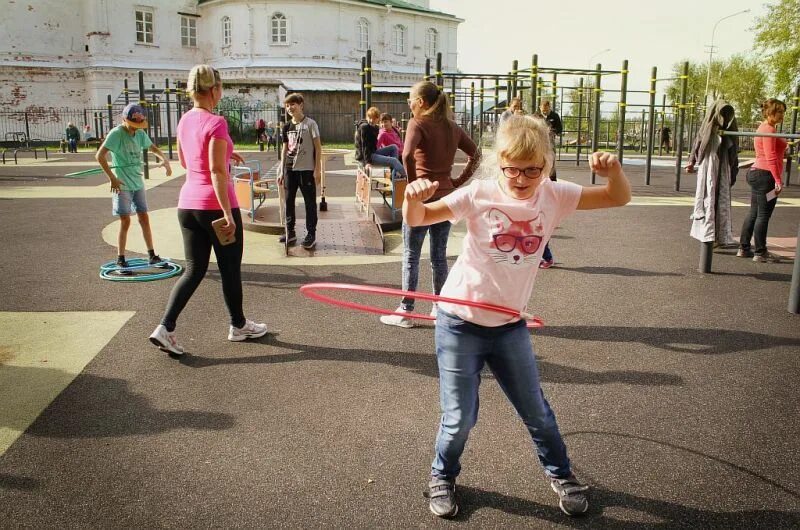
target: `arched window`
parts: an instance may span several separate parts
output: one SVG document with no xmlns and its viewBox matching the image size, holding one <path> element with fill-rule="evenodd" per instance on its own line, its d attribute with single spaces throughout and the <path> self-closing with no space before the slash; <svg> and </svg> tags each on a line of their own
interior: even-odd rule
<svg viewBox="0 0 800 530">
<path fill-rule="evenodd" d="M 221 20 L 221 38 L 222 46 L 226 47 L 231 45 L 231 20 L 229 16 L 224 16 Z"/>
<path fill-rule="evenodd" d="M 356 25 L 357 47 L 360 50 L 369 50 L 369 21 L 365 18 L 359 18 Z"/>
<path fill-rule="evenodd" d="M 393 50 L 395 54 L 402 55 L 406 55 L 406 40 L 407 42 L 406 34 L 407 30 L 405 26 L 399 25 L 395 25 L 393 29 Z"/>
<path fill-rule="evenodd" d="M 433 28 L 429 28 L 427 31 L 426 36 L 425 53 L 427 58 L 435 58 L 438 51 L 438 32 Z"/>
<path fill-rule="evenodd" d="M 281 13 L 274 13 L 271 18 L 271 44 L 288 44 L 288 25 L 286 16 Z"/>
</svg>

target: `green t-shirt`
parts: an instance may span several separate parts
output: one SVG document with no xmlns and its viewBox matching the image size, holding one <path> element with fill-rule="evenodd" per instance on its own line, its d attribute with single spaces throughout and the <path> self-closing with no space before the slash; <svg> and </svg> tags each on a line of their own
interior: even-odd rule
<svg viewBox="0 0 800 530">
<path fill-rule="evenodd" d="M 117 126 L 109 132 L 102 146 L 112 153 L 112 165 L 115 166 L 114 172 L 116 176 L 122 183 L 121 189 L 127 191 L 136 191 L 144 188 L 144 182 L 142 174 L 142 151 L 148 148 L 153 144 L 144 130 L 138 128 L 132 137 L 123 126 Z"/>
</svg>

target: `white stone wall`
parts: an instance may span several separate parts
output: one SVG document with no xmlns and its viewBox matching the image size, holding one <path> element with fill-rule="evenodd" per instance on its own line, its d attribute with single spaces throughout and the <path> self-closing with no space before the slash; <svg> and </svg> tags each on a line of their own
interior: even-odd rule
<svg viewBox="0 0 800 530">
<path fill-rule="evenodd" d="M 455 71 L 458 19 L 364 4 L 350 0 L 300 1 L 214 0 L 198 5 L 197 0 L 44 0 L 6 3 L 6 15 L 0 19 L 0 33 L 8 36 L 0 41 L 0 100 L 6 111 L 27 108 L 103 106 L 109 93 L 115 98 L 122 92 L 123 80 L 126 76 L 132 89 L 136 87 L 136 70 L 146 71 L 146 85 L 162 87 L 165 79 L 184 80 L 192 64 L 207 62 L 220 69 L 226 82 L 244 83 L 256 99 L 272 97 L 281 81 L 318 79 L 358 82 L 361 57 L 366 51 L 358 49 L 357 19 L 368 19 L 375 82 L 409 84 L 419 79 L 425 63 L 425 41 L 428 28 L 436 28 L 446 71 Z M 136 43 L 135 14 L 136 7 L 152 9 L 154 20 L 154 43 Z M 287 16 L 289 44 L 283 45 L 270 42 L 270 19 L 277 11 Z M 197 47 L 184 47 L 181 42 L 181 13 L 197 14 Z M 398 55 L 392 50 L 393 28 L 397 23 L 407 27 L 406 54 Z M 231 18 L 232 37 L 230 46 L 222 47 L 222 16 Z M 418 0 L 416 4 L 427 7 L 428 1 Z"/>
</svg>

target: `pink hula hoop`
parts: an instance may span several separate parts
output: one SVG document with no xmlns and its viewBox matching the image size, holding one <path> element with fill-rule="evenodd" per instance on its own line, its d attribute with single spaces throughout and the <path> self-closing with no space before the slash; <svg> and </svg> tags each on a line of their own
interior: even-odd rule
<svg viewBox="0 0 800 530">
<path fill-rule="evenodd" d="M 395 311 L 338 299 L 318 293 L 319 290 L 338 291 L 348 291 L 392 297 L 407 297 L 435 302 L 442 302 L 473 307 L 521 318 L 526 320 L 528 328 L 542 328 L 544 324 L 541 318 L 506 307 L 482 302 L 450 298 L 427 293 L 405 291 L 398 289 L 373 286 L 339 283 L 320 282 L 307 284 L 300 287 L 300 293 L 309 298 L 325 303 L 350 309 L 354 309 L 371 313 L 386 315 L 392 315 L 396 314 L 411 318 L 423 320 L 435 320 L 434 316 L 418 313 L 399 313 Z"/>
</svg>

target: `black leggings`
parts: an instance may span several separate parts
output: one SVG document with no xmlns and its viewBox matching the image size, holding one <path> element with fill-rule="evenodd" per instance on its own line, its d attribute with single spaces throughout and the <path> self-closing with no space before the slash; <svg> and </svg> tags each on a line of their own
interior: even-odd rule
<svg viewBox="0 0 800 530">
<path fill-rule="evenodd" d="M 223 216 L 222 210 L 206 210 L 178 209 L 178 219 L 181 226 L 186 260 L 186 270 L 172 290 L 164 316 L 161 322 L 170 332 L 174 331 L 178 317 L 201 282 L 207 272 L 212 246 L 216 257 L 222 281 L 223 296 L 230 316 L 230 324 L 238 328 L 244 327 L 246 321 L 243 311 L 243 301 L 241 277 L 241 264 L 243 253 L 243 230 L 240 210 L 236 208 L 231 210 L 236 224 L 236 242 L 224 246 L 220 244 L 210 223 Z"/>
</svg>

